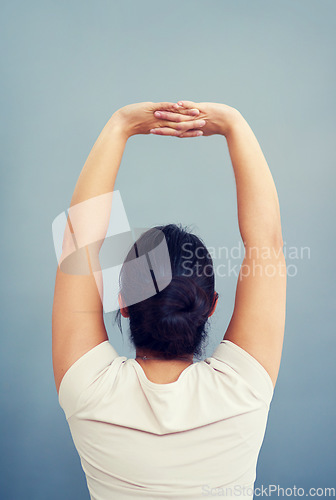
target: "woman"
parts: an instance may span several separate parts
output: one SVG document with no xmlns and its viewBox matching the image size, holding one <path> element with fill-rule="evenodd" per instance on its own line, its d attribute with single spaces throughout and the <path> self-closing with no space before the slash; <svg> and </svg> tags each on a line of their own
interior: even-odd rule
<svg viewBox="0 0 336 500">
<path fill-rule="evenodd" d="M 197 499 L 216 496 L 252 497 L 259 451 L 263 440 L 269 408 L 278 374 L 282 349 L 285 317 L 286 273 L 278 198 L 272 176 L 255 136 L 246 121 L 236 109 L 223 104 L 184 101 L 177 103 L 141 103 L 125 106 L 114 113 L 99 136 L 81 172 L 71 201 L 69 222 L 63 241 L 63 256 L 73 252 L 73 236 L 78 250 L 85 249 L 88 266 L 88 273 L 70 274 L 57 269 L 52 322 L 52 342 L 55 383 L 86 477 L 91 498 L 96 500 L 141 498 L 148 499 Z M 201 353 L 206 337 L 207 320 L 214 312 L 217 302 L 211 259 L 202 240 L 177 225 L 157 226 L 140 237 L 137 243 L 155 246 L 159 234 L 164 235 L 171 263 L 171 279 L 165 287 L 158 287 L 153 272 L 154 293 L 143 300 L 129 300 L 129 291 L 138 292 L 136 280 L 124 265 L 120 275 L 119 312 L 130 321 L 131 338 L 136 349 L 136 359 L 119 356 L 108 340 L 103 318 L 102 289 L 98 255 L 107 230 L 113 189 L 126 142 L 132 135 L 149 133 L 182 138 L 220 134 L 226 138 L 236 180 L 239 228 L 246 252 L 239 274 L 233 315 L 221 343 L 208 359 L 193 363 L 193 356 Z M 139 255 L 129 253 L 127 260 L 139 261 Z"/>
</svg>

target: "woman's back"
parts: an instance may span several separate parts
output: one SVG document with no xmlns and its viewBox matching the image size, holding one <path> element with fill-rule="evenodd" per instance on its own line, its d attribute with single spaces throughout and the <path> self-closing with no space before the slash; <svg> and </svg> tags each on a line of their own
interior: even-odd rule
<svg viewBox="0 0 336 500">
<path fill-rule="evenodd" d="M 76 448 L 79 454 L 92 499 L 99 500 L 114 498 L 122 500 L 137 498 L 155 499 L 184 498 L 196 499 L 214 495 L 238 495 L 242 498 L 251 498 L 258 454 L 263 440 L 273 388 L 270 377 L 261 365 L 241 348 L 229 341 L 223 341 L 214 352 L 213 356 L 188 366 L 174 383 L 158 384 L 149 380 L 143 369 L 136 360 L 119 356 L 107 340 L 100 344 L 80 358 L 68 371 L 63 378 L 59 393 L 59 401 L 65 412 Z"/>
</svg>

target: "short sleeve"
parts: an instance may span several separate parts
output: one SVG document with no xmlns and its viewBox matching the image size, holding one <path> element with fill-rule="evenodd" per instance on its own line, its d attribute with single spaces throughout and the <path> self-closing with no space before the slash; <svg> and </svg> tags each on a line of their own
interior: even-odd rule
<svg viewBox="0 0 336 500">
<path fill-rule="evenodd" d="M 59 404 L 64 411 L 67 419 L 75 412 L 80 396 L 111 364 L 119 355 L 108 340 L 99 344 L 90 350 L 77 360 L 67 371 L 63 377 L 59 389 Z"/>
<path fill-rule="evenodd" d="M 223 340 L 216 349 L 211 357 L 207 358 L 205 361 L 213 368 L 221 372 L 227 373 L 227 366 L 235 372 L 251 389 L 258 398 L 263 400 L 268 407 L 273 397 L 274 390 L 272 381 L 268 373 L 262 365 L 252 356 L 246 351 L 231 341 Z"/>
</svg>

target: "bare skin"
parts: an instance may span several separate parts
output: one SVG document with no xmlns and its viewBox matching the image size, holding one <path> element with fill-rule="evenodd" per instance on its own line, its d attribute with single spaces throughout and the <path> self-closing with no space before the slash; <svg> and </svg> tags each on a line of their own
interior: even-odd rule
<svg viewBox="0 0 336 500">
<path fill-rule="evenodd" d="M 184 370 L 189 366 L 193 364 L 193 356 L 191 355 L 189 361 L 171 360 L 149 360 L 135 359 L 140 365 L 145 373 L 146 377 L 151 381 L 158 384 L 165 384 L 175 382 L 179 377 Z M 137 349 L 137 356 L 143 356 L 146 354 L 138 354 L 139 351 Z M 145 356 L 149 356 L 148 354 Z"/>
</svg>

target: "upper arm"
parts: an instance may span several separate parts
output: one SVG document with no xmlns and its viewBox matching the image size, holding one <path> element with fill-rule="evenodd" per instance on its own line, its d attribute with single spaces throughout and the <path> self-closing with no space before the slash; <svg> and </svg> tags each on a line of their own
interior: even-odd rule
<svg viewBox="0 0 336 500">
<path fill-rule="evenodd" d="M 89 264 L 88 274 L 69 274 L 62 271 L 58 265 L 56 276 L 52 316 L 52 353 L 53 365 L 56 388 L 58 393 L 61 381 L 66 371 L 82 356 L 97 345 L 108 339 L 103 316 L 102 293 L 102 276 L 100 268 L 93 274 L 88 252 L 85 248 Z"/>
<path fill-rule="evenodd" d="M 286 300 L 286 265 L 282 248 L 261 247 L 257 248 L 246 248 L 245 256 L 239 274 L 237 285 L 234 311 L 229 325 L 223 339 L 233 342 L 253 356 L 266 370 L 270 376 L 275 387 L 280 365 L 284 332 Z"/>
</svg>

